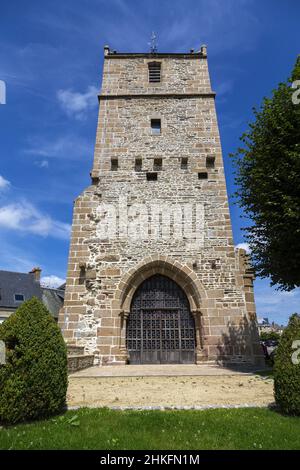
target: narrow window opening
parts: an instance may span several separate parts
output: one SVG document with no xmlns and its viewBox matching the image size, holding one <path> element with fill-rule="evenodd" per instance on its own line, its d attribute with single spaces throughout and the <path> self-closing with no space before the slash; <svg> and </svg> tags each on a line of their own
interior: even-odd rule
<svg viewBox="0 0 300 470">
<path fill-rule="evenodd" d="M 83 285 L 84 284 L 86 279 L 86 275 L 85 270 L 81 268 L 80 270 L 79 279 L 79 285 Z"/>
<path fill-rule="evenodd" d="M 215 166 L 215 157 L 213 156 L 207 156 L 206 159 L 206 167 L 209 168 L 214 168 Z"/>
<path fill-rule="evenodd" d="M 198 175 L 198 179 L 202 180 L 207 179 L 208 179 L 208 173 L 206 172 L 199 172 Z"/>
<path fill-rule="evenodd" d="M 118 170 L 118 159 L 111 159 L 111 170 L 114 171 Z"/>
<path fill-rule="evenodd" d="M 186 157 L 182 157 L 181 160 L 181 169 L 186 170 L 188 167 L 188 158 Z"/>
<path fill-rule="evenodd" d="M 151 133 L 155 135 L 157 135 L 161 134 L 161 120 L 159 119 L 151 119 Z"/>
<path fill-rule="evenodd" d="M 151 172 L 147 173 L 147 180 L 150 181 L 157 181 L 157 174 L 158 173 L 154 172 L 149 173 Z"/>
<path fill-rule="evenodd" d="M 161 64 L 158 62 L 152 62 L 148 64 L 149 82 L 152 83 L 157 83 L 161 81 Z"/>
<path fill-rule="evenodd" d="M 135 171 L 138 171 L 136 172 L 142 171 L 142 159 L 138 158 L 136 158 L 135 161 Z"/>
<path fill-rule="evenodd" d="M 155 158 L 154 161 L 153 169 L 157 171 L 161 170 L 162 168 L 162 159 L 160 158 Z"/>
</svg>

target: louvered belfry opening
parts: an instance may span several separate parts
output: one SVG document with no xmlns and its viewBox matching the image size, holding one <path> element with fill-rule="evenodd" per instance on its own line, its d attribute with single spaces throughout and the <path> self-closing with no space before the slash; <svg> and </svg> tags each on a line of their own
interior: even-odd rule
<svg viewBox="0 0 300 470">
<path fill-rule="evenodd" d="M 161 81 L 161 63 L 159 62 L 152 62 L 148 64 L 149 76 L 149 82 L 152 83 L 157 83 Z"/>
<path fill-rule="evenodd" d="M 195 363 L 195 322 L 190 310 L 189 302 L 183 290 L 170 278 L 160 275 L 154 275 L 143 282 L 137 290 L 133 298 L 127 325 L 126 338 L 126 343 L 129 355 L 129 363 L 134 364 L 181 363 Z"/>
</svg>

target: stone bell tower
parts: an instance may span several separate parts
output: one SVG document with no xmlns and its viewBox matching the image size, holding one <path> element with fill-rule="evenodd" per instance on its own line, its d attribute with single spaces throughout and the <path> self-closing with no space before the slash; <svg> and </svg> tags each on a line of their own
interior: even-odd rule
<svg viewBox="0 0 300 470">
<path fill-rule="evenodd" d="M 75 203 L 64 307 L 60 314 L 59 322 L 67 344 L 85 347 L 85 354 L 95 354 L 95 364 L 196 363 L 209 361 L 258 364 L 262 358 L 258 339 L 253 291 L 253 274 L 248 266 L 245 252 L 234 248 L 215 105 L 215 94 L 211 89 L 205 45 L 198 52 L 180 53 L 118 53 L 105 46 L 103 75 L 91 185 L 78 197 Z"/>
</svg>

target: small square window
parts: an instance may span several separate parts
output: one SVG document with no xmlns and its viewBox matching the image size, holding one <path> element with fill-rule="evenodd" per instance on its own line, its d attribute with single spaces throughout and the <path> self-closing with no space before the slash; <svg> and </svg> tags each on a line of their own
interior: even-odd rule
<svg viewBox="0 0 300 470">
<path fill-rule="evenodd" d="M 153 169 L 157 171 L 161 170 L 162 168 L 162 159 L 160 158 L 155 158 L 154 161 Z"/>
<path fill-rule="evenodd" d="M 199 179 L 203 180 L 208 179 L 208 173 L 206 172 L 199 172 L 198 175 L 198 179 Z"/>
<path fill-rule="evenodd" d="M 140 158 L 136 158 L 135 161 L 135 171 L 142 171 L 142 159 Z"/>
<path fill-rule="evenodd" d="M 111 170 L 114 171 L 118 170 L 118 159 L 111 159 Z"/>
<path fill-rule="evenodd" d="M 22 294 L 15 294 L 14 297 L 15 301 L 18 302 L 23 302 L 24 300 L 24 295 Z"/>
<path fill-rule="evenodd" d="M 151 119 L 151 132 L 153 135 L 157 135 L 161 134 L 161 120 L 159 119 Z"/>
<path fill-rule="evenodd" d="M 206 159 L 206 167 L 209 168 L 214 168 L 215 166 L 215 157 L 213 156 L 207 156 Z"/>
<path fill-rule="evenodd" d="M 157 174 L 158 173 L 154 172 L 149 173 L 151 172 L 147 173 L 147 180 L 150 181 L 157 181 Z"/>
<path fill-rule="evenodd" d="M 182 169 L 186 170 L 188 167 L 188 158 L 186 157 L 182 157 L 181 160 L 181 169 Z"/>
</svg>

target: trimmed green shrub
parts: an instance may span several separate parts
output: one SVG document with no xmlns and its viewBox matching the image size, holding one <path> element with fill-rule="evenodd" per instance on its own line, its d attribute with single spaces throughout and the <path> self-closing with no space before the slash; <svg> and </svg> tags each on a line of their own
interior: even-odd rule
<svg viewBox="0 0 300 470">
<path fill-rule="evenodd" d="M 280 342 L 275 354 L 274 373 L 274 385 L 275 401 L 283 412 L 290 415 L 300 415 L 300 354 L 296 352 L 300 347 L 300 316 L 297 314 L 293 314 L 290 319 L 287 327 L 282 334 Z M 298 346 L 296 342 L 298 339 Z"/>
<path fill-rule="evenodd" d="M 4 341 L 7 349 L 6 354 L 6 364 L 0 367 L 0 422 L 10 424 L 30 420 L 43 418 L 59 412 L 65 407 L 68 380 L 67 375 L 67 353 L 65 344 L 59 328 L 55 321 L 46 308 L 37 298 L 33 298 L 25 302 L 0 326 L 0 340 Z"/>
</svg>

